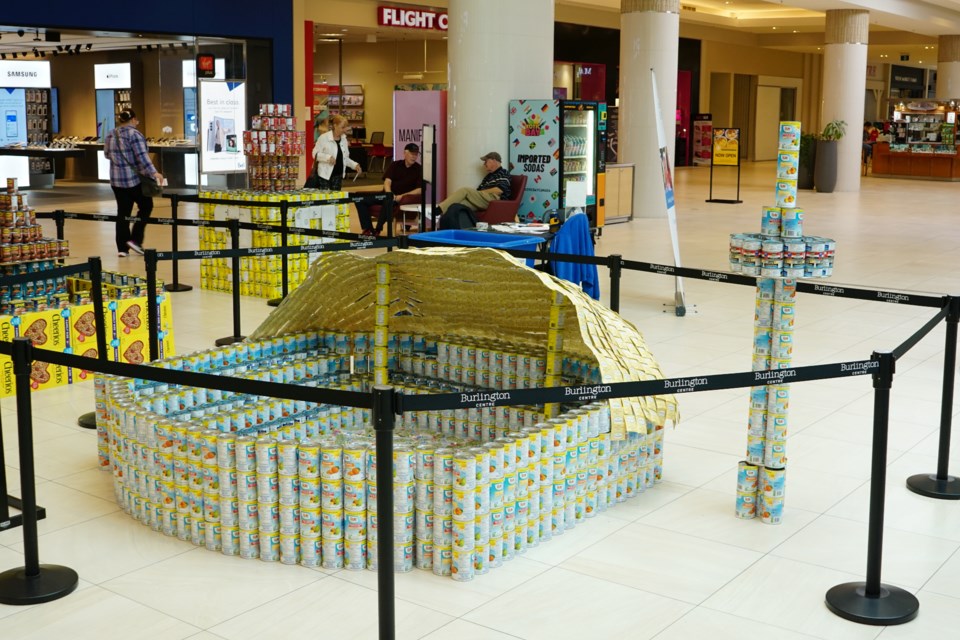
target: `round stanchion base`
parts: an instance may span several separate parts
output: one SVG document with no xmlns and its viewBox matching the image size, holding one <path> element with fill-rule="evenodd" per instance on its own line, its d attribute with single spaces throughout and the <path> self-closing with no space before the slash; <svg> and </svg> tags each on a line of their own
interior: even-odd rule
<svg viewBox="0 0 960 640">
<path fill-rule="evenodd" d="M 936 474 L 917 474 L 908 478 L 906 482 L 907 488 L 913 492 L 923 496 L 940 499 L 955 500 L 960 499 L 960 478 L 948 475 L 945 479 L 939 479 Z"/>
<path fill-rule="evenodd" d="M 163 286 L 163 289 L 169 292 L 184 292 L 193 290 L 193 286 L 180 283 L 170 283 Z"/>
<path fill-rule="evenodd" d="M 39 565 L 40 573 L 35 576 L 27 576 L 25 567 L 16 568 L 0 573 L 0 603 L 8 605 L 30 605 L 39 604 L 55 600 L 68 595 L 75 590 L 78 585 L 78 574 L 73 570 L 67 567 L 56 565 Z"/>
<path fill-rule="evenodd" d="M 77 421 L 78 426 L 87 429 L 97 429 L 96 412 L 89 412 L 80 416 Z"/>
<path fill-rule="evenodd" d="M 284 298 L 282 297 L 278 297 L 280 298 L 274 298 L 267 301 L 268 306 L 275 307 L 279 306 L 282 302 Z"/>
<path fill-rule="evenodd" d="M 219 347 L 220 346 L 224 346 L 241 342 L 245 339 L 245 336 L 229 336 L 215 340 L 215 345 Z"/>
<path fill-rule="evenodd" d="M 897 625 L 911 621 L 917 616 L 919 609 L 919 601 L 914 595 L 905 590 L 891 585 L 881 584 L 879 597 L 867 597 L 865 582 L 853 582 L 836 585 L 826 592 L 825 603 L 829 610 L 840 617 L 860 624 L 877 625 Z"/>
</svg>

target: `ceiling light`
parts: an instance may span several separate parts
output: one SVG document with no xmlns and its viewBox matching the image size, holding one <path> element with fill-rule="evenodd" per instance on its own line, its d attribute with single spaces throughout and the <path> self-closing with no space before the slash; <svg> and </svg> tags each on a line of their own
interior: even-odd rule
<svg viewBox="0 0 960 640">
<path fill-rule="evenodd" d="M 775 26 L 773 26 L 772 29 L 775 30 L 778 28 Z"/>
<path fill-rule="evenodd" d="M 793 30 L 792 33 L 796 33 L 798 32 L 797 30 Z"/>
</svg>

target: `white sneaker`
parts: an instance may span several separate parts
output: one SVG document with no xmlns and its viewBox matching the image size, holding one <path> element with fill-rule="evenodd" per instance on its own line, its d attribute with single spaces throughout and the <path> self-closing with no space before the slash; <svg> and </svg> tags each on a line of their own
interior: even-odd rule
<svg viewBox="0 0 960 640">
<path fill-rule="evenodd" d="M 143 249 L 137 244 L 132 240 L 127 242 L 127 246 L 131 249 L 131 251 L 139 255 L 143 255 L 144 253 Z"/>
<path fill-rule="evenodd" d="M 128 255 L 128 253 L 123 251 L 121 251 L 117 253 L 118 257 L 127 257 Z"/>
</svg>

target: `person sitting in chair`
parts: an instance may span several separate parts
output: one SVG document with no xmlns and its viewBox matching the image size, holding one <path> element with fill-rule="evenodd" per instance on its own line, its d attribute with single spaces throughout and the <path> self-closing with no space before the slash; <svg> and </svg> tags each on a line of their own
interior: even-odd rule
<svg viewBox="0 0 960 640">
<path fill-rule="evenodd" d="M 417 160 L 421 151 L 416 143 L 409 143 L 405 146 L 403 159 L 392 162 L 384 174 L 383 188 L 384 192 L 393 194 L 397 207 L 404 196 L 417 196 L 421 194 L 423 179 L 423 167 Z M 373 228 L 372 219 L 369 207 L 366 202 L 357 202 L 356 206 L 361 225 L 363 236 L 379 236 L 385 225 L 392 221 L 392 216 L 380 215 L 377 222 L 376 229 Z"/>
<path fill-rule="evenodd" d="M 441 214 L 455 204 L 461 204 L 473 211 L 484 211 L 491 201 L 512 198 L 510 176 L 502 166 L 502 160 L 500 154 L 494 150 L 481 157 L 487 173 L 476 189 L 465 187 L 458 189 L 450 194 L 438 205 L 437 216 Z"/>
</svg>

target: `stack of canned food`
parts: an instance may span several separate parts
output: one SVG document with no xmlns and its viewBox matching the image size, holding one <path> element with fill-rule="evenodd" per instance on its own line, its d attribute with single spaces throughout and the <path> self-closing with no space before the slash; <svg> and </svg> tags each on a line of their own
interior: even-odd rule
<svg viewBox="0 0 960 640">
<path fill-rule="evenodd" d="M 297 130 L 297 120 L 292 115 L 292 104 L 261 104 L 259 115 L 251 117 L 251 130 L 243 132 L 243 149 L 248 161 L 249 184 L 254 190 L 271 192 L 292 191 L 298 189 L 299 162 L 305 151 L 305 132 Z"/>
<path fill-rule="evenodd" d="M 280 226 L 281 222 L 280 201 L 288 201 L 288 225 L 311 229 L 342 232 L 350 232 L 350 216 L 348 206 L 341 204 L 300 207 L 297 202 L 337 199 L 347 196 L 346 192 L 286 191 L 281 193 L 260 191 L 232 190 L 228 191 L 203 191 L 202 196 L 211 198 L 238 201 L 234 207 L 217 204 L 202 204 L 200 218 L 206 220 L 223 220 L 229 217 L 236 217 L 235 207 L 241 207 L 249 209 L 252 223 L 278 226 L 276 232 L 252 231 L 251 248 L 268 248 L 281 246 Z M 241 295 L 272 298 L 282 294 L 282 256 L 242 257 L 239 278 Z M 234 277 L 230 258 L 202 258 L 200 268 L 202 288 L 223 291 L 232 291 Z M 222 250 L 231 248 L 230 231 L 217 227 L 199 227 L 199 244 L 201 250 Z M 309 266 L 309 258 L 306 253 L 288 256 L 287 266 L 289 287 L 294 288 L 304 280 Z M 287 241 L 289 246 L 330 242 L 336 242 L 336 239 L 290 234 Z"/>
<path fill-rule="evenodd" d="M 736 233 L 730 235 L 730 267 L 732 272 L 748 275 L 772 278 L 824 278 L 832 276 L 835 253 L 835 240 L 813 236 L 803 236 L 794 238 L 782 236 L 767 236 L 763 234 Z"/>
<path fill-rule="evenodd" d="M 606 403 L 566 407 L 559 417 L 547 420 L 539 407 L 492 407 L 409 413 L 401 419 L 393 453 L 393 539 L 378 538 L 376 455 L 366 410 L 322 406 L 119 378 L 97 379 L 98 421 L 104 425 L 100 464 L 113 470 L 116 498 L 125 511 L 154 529 L 228 555 L 330 568 L 376 569 L 378 545 L 392 544 L 395 571 L 421 569 L 467 581 L 653 485 L 661 477 L 663 429 L 650 423 L 646 432 L 618 442 L 610 439 L 610 414 Z M 350 390 L 369 390 L 371 377 L 348 373 L 352 346 L 371 337 L 323 331 L 239 344 L 158 362 L 158 366 L 294 384 L 314 384 Z M 407 394 L 469 388 L 463 385 L 396 372 L 391 381 Z M 467 344 L 466 339 L 410 336 L 412 344 Z M 505 343 L 507 353 L 524 353 L 525 349 Z M 398 350 L 408 341 L 404 335 L 397 343 Z"/>
</svg>

